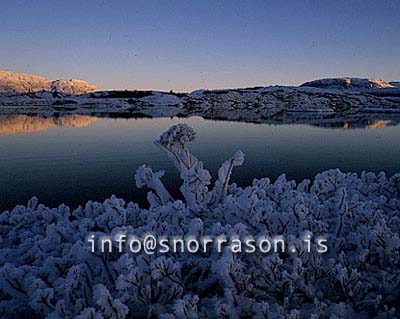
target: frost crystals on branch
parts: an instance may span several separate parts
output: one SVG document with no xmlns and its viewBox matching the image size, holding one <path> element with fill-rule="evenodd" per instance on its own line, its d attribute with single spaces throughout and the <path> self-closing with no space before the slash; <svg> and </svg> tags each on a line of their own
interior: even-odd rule
<svg viewBox="0 0 400 319">
<path fill-rule="evenodd" d="M 191 127 L 185 124 L 176 124 L 162 134 L 155 144 L 163 150 L 172 159 L 180 174 L 183 184 L 180 188 L 181 192 L 190 208 L 195 210 L 206 204 L 214 205 L 218 204 L 225 198 L 229 182 L 233 167 L 242 165 L 244 161 L 244 155 L 241 151 L 237 151 L 235 155 L 230 159 L 224 162 L 218 172 L 218 178 L 212 192 L 208 192 L 208 187 L 211 183 L 211 176 L 208 170 L 203 168 L 203 163 L 196 158 L 185 145 L 194 140 L 196 133 Z M 153 207 L 168 203 L 172 198 L 161 182 L 160 177 L 163 176 L 163 172 L 152 173 L 152 169 L 144 165 L 137 170 L 135 177 L 137 187 L 141 187 L 146 186 L 156 191 L 156 195 L 150 192 L 148 198 L 150 203 Z"/>
<path fill-rule="evenodd" d="M 161 182 L 161 178 L 164 174 L 164 172 L 160 171 L 153 173 L 152 169 L 145 165 L 141 165 L 137 170 L 135 176 L 136 186 L 139 188 L 146 186 L 156 191 L 157 196 L 152 192 L 148 192 L 148 200 L 152 206 L 158 206 L 167 204 L 168 202 L 172 200 L 172 197 Z"/>
</svg>

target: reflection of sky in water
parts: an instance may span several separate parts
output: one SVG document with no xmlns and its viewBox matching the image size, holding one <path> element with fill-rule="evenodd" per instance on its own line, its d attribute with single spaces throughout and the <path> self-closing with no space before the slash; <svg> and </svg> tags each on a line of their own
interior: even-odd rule
<svg viewBox="0 0 400 319">
<path fill-rule="evenodd" d="M 63 202 L 74 206 L 84 203 L 89 199 L 101 201 L 113 194 L 128 200 L 136 200 L 143 204 L 146 191 L 136 189 L 134 182 L 134 174 L 137 167 L 145 162 L 155 170 L 163 169 L 167 172 L 163 180 L 169 189 L 176 189 L 178 174 L 170 161 L 152 142 L 161 133 L 175 123 L 184 122 L 192 126 L 199 135 L 190 147 L 194 154 L 200 158 L 215 177 L 221 162 L 228 158 L 238 149 L 244 150 L 246 158 L 244 165 L 234 171 L 232 181 L 246 185 L 250 183 L 254 177 L 269 177 L 273 180 L 284 171 L 289 178 L 300 180 L 326 169 L 339 167 L 344 171 L 356 171 L 369 170 L 377 172 L 384 170 L 390 175 L 400 170 L 400 149 L 399 144 L 400 126 L 383 126 L 377 129 L 354 129 L 350 130 L 321 128 L 304 125 L 270 125 L 215 121 L 206 121 L 200 118 L 180 119 L 99 119 L 95 121 L 89 121 L 88 126 L 74 127 L 52 125 L 48 130 L 0 136 L 0 210 L 8 209 L 19 203 L 25 203 L 33 195 L 37 195 L 42 203 L 53 206 Z"/>
</svg>

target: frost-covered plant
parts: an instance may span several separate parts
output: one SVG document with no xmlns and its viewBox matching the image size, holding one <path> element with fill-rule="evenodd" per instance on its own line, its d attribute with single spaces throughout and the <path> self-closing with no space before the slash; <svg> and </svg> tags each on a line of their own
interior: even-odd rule
<svg viewBox="0 0 400 319">
<path fill-rule="evenodd" d="M 188 205 L 192 208 L 197 208 L 205 199 L 208 190 L 208 186 L 211 182 L 211 177 L 209 172 L 203 168 L 203 163 L 190 153 L 185 144 L 194 140 L 195 136 L 194 130 L 189 126 L 185 124 L 176 124 L 160 136 L 160 138 L 155 142 L 157 146 L 164 150 L 173 161 L 180 173 L 180 176 L 183 181 L 183 184 L 180 189 Z"/>
<path fill-rule="evenodd" d="M 188 206 L 192 209 L 199 209 L 207 204 L 209 205 L 218 204 L 225 199 L 229 182 L 233 167 L 242 165 L 244 161 L 244 155 L 240 150 L 230 159 L 224 162 L 218 172 L 218 179 L 212 192 L 208 192 L 208 187 L 211 183 L 211 176 L 208 170 L 203 168 L 203 163 L 196 158 L 189 150 L 186 146 L 187 143 L 193 141 L 195 137 L 195 133 L 193 129 L 186 124 L 178 124 L 173 126 L 159 137 L 160 138 L 154 143 L 158 146 L 172 159 L 180 174 L 183 184 L 180 189 L 185 199 Z M 146 186 L 154 190 L 156 194 L 152 192 L 148 195 L 149 202 L 154 207 L 168 202 L 173 200 L 170 194 L 167 192 L 160 179 L 165 173 L 161 171 L 154 174 L 147 166 L 143 165 L 137 171 L 135 177 L 137 187 Z"/>
<path fill-rule="evenodd" d="M 114 196 L 102 203 L 90 202 L 72 212 L 65 204 L 53 209 L 40 205 L 35 197 L 25 206 L 20 206 L 0 214 L 0 318 L 161 318 L 165 319 L 182 318 L 399 318 L 400 282 L 400 173 L 389 178 L 384 174 L 364 173 L 360 175 L 331 170 L 318 174 L 313 181 L 305 180 L 298 184 L 281 176 L 273 183 L 267 178 L 255 179 L 251 185 L 244 189 L 228 182 L 233 167 L 243 163 L 244 157 L 240 151 L 221 165 L 214 187 L 210 190 L 211 177 L 200 161 L 189 152 L 186 144 L 194 139 L 195 132 L 187 125 L 179 124 L 165 132 L 156 143 L 170 156 L 181 173 L 183 201 L 173 199 L 161 182 L 162 172 L 155 173 L 147 166 L 140 167 L 135 175 L 137 187 L 147 186 L 154 191 L 149 193 L 150 209 L 144 209 L 133 203 L 126 203 Z M 121 253 L 116 249 L 106 253 L 91 252 L 86 240 L 89 234 L 113 236 L 121 232 L 138 236 L 150 233 L 166 236 L 211 236 L 244 237 L 257 234 L 282 235 L 296 248 L 297 253 L 234 253 L 227 248 L 220 253 L 214 250 L 204 253 L 135 254 L 127 251 Z M 299 241 L 302 234 L 325 235 L 329 247 L 327 253 L 306 252 Z"/>
</svg>

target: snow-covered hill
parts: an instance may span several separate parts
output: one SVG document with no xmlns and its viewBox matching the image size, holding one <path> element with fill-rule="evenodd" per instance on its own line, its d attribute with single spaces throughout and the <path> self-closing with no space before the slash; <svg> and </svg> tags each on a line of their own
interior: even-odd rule
<svg viewBox="0 0 400 319">
<path fill-rule="evenodd" d="M 360 91 L 372 89 L 391 88 L 396 87 L 383 80 L 371 78 L 367 79 L 357 78 L 343 77 L 345 78 L 331 78 L 319 79 L 308 82 L 301 85 L 303 87 L 312 87 L 325 89 L 346 90 Z"/>
<path fill-rule="evenodd" d="M 9 92 L 16 93 L 26 93 L 44 91 L 59 93 L 82 94 L 90 92 L 99 91 L 100 89 L 87 81 L 70 79 L 68 80 L 51 80 L 45 77 L 36 75 L 7 71 L 0 71 L 0 93 L 5 93 Z"/>
<path fill-rule="evenodd" d="M 0 92 L 21 92 L 19 93 L 32 92 L 45 90 L 49 90 L 51 81 L 48 78 L 40 76 L 29 74 L 12 72 L 8 71 L 0 71 Z"/>
</svg>

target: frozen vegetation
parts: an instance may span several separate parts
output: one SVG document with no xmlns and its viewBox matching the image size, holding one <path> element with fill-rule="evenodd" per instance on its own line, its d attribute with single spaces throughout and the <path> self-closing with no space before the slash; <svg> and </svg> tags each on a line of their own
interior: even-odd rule
<svg viewBox="0 0 400 319">
<path fill-rule="evenodd" d="M 135 179 L 137 187 L 148 187 L 149 208 L 142 208 L 135 204 L 113 197 L 102 203 L 91 202 L 73 211 L 64 205 L 52 209 L 39 204 L 35 197 L 26 205 L 0 214 L 0 318 L 160 318 L 167 319 L 180 318 L 399 318 L 400 282 L 400 173 L 390 177 L 365 172 L 360 175 L 331 170 L 318 174 L 313 181 L 305 180 L 298 184 L 281 176 L 273 182 L 267 178 L 257 179 L 245 189 L 229 182 L 232 169 L 244 162 L 244 154 L 239 151 L 223 163 L 214 182 L 200 160 L 189 151 L 187 144 L 195 138 L 195 132 L 183 123 L 172 127 L 155 142 L 174 162 L 182 178 L 181 199 L 173 198 L 162 183 L 163 172 L 156 172 L 144 164 L 136 171 Z M 224 235 L 241 238 L 256 234 L 281 235 L 290 240 L 296 248 L 297 253 L 232 253 L 227 247 L 221 254 L 214 250 L 206 253 L 134 254 L 130 252 L 91 253 L 85 239 L 88 234 L 115 234 L 120 232 L 141 236 L 147 233 L 168 236 Z M 329 248 L 327 253 L 305 252 L 298 238 L 305 233 L 326 236 Z M 208 93 L 198 92 L 202 97 Z"/>
</svg>

